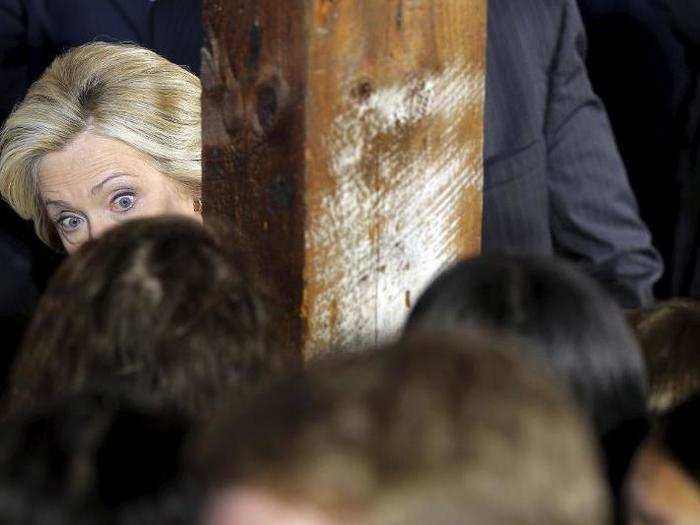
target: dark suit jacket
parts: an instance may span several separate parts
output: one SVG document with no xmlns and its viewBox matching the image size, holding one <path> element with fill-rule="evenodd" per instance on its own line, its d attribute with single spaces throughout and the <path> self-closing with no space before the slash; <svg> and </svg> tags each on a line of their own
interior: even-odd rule
<svg viewBox="0 0 700 525">
<path fill-rule="evenodd" d="M 489 0 L 485 128 L 485 173 L 483 239 L 483 251 L 503 251 L 558 255 L 575 261 L 613 293 L 622 305 L 632 307 L 653 301 L 652 287 L 662 272 L 660 258 L 652 246 L 649 231 L 642 222 L 603 107 L 592 91 L 584 64 L 586 40 L 576 0 Z"/>
<path fill-rule="evenodd" d="M 4 120 L 14 104 L 21 99 L 29 86 L 44 70 L 57 55 L 72 47 L 92 41 L 133 42 L 153 50 L 175 63 L 183 65 L 199 75 L 202 34 L 200 0 L 59 0 L 0 0 L 0 122 Z"/>
<path fill-rule="evenodd" d="M 687 93 L 690 75 L 682 42 L 674 30 L 667 10 L 661 0 L 578 0 L 589 42 L 587 64 L 593 89 L 605 105 L 631 184 L 639 205 L 640 215 L 651 231 L 654 245 L 662 255 L 667 271 L 655 289 L 658 298 L 665 298 L 671 295 L 671 267 L 680 190 L 676 176 L 681 135 L 679 123 L 680 111 Z M 643 118 L 639 117 L 643 107 Z M 675 5 L 679 0 L 671 0 Z"/>
<path fill-rule="evenodd" d="M 672 278 L 673 291 L 676 295 L 689 296 L 700 299 L 700 3 L 696 0 L 666 0 L 672 22 L 685 46 L 687 63 L 691 76 L 691 81 L 687 91 L 679 122 L 681 130 L 681 140 L 678 152 L 679 159 L 678 178 L 681 188 L 681 200 L 675 239 Z"/>
</svg>

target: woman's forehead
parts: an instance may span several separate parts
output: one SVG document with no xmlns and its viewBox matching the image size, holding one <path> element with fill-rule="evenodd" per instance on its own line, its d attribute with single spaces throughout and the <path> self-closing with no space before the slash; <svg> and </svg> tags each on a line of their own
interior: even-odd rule
<svg viewBox="0 0 700 525">
<path fill-rule="evenodd" d="M 126 175 L 134 177 L 156 171 L 149 163 L 143 154 L 120 141 L 88 133 L 83 133 L 63 149 L 46 155 L 39 165 L 38 175 L 40 192 L 45 197 L 78 189 L 82 191 L 92 191 L 95 185 L 119 175 Z"/>
</svg>

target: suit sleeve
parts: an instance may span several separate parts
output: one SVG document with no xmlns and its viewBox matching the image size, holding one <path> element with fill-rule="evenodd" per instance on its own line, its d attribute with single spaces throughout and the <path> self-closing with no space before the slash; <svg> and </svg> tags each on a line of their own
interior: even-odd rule
<svg viewBox="0 0 700 525">
<path fill-rule="evenodd" d="M 661 259 L 651 244 L 650 233 L 639 217 L 638 209 L 603 106 L 591 89 L 584 61 L 586 42 L 581 18 L 574 0 L 566 0 L 561 19 L 561 29 L 549 76 L 549 95 L 545 127 L 548 155 L 548 177 L 552 231 L 555 247 L 560 254 L 578 261 L 626 307 L 645 305 L 653 301 L 652 287 L 662 273 Z"/>
</svg>

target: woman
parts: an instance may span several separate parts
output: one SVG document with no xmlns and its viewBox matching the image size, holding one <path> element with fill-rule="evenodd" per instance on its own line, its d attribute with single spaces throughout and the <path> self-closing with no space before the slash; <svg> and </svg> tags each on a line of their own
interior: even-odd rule
<svg viewBox="0 0 700 525">
<path fill-rule="evenodd" d="M 201 215 L 201 152 L 200 83 L 196 76 L 152 52 L 136 46 L 94 43 L 72 49 L 55 60 L 9 117 L 0 135 L 0 193 L 19 215 L 34 222 L 38 236 L 50 246 L 72 253 L 82 244 L 125 220 L 163 214 L 176 214 L 197 217 Z"/>
</svg>

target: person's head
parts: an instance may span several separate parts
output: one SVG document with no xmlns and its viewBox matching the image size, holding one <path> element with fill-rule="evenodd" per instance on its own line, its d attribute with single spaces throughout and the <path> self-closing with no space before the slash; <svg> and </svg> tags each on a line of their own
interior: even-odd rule
<svg viewBox="0 0 700 525">
<path fill-rule="evenodd" d="M 573 393 L 592 421 L 605 452 L 609 482 L 618 502 L 620 488 L 633 453 L 646 432 L 646 374 L 641 352 L 620 308 L 596 283 L 573 268 L 561 262 L 537 257 L 498 255 L 490 255 L 458 263 L 441 274 L 418 299 L 407 321 L 406 332 L 417 328 L 468 327 L 484 327 L 523 338 L 531 344 L 526 347 L 526 351 L 551 367 L 570 387 Z"/>
<path fill-rule="evenodd" d="M 246 400 L 221 410 L 191 448 L 196 470 L 210 493 L 205 525 L 254 524 L 344 525 L 477 524 L 603 524 L 608 513 L 606 489 L 602 479 L 596 447 L 568 393 L 550 375 L 508 347 L 512 342 L 472 333 L 455 337 L 417 334 L 393 346 L 317 360 L 301 373 L 286 377 Z"/>
<path fill-rule="evenodd" d="M 643 360 L 637 344 L 621 310 L 595 283 L 569 266 L 557 261 L 534 257 L 499 255 L 489 255 L 458 263 L 438 276 L 417 301 L 406 324 L 406 331 L 418 328 L 463 327 L 484 327 L 524 338 L 533 344 L 527 347 L 566 379 L 573 389 L 573 393 L 593 419 L 599 435 L 604 435 L 626 421 L 644 417 L 646 398 L 646 378 Z"/>
<path fill-rule="evenodd" d="M 173 403 L 188 411 L 201 412 L 227 390 L 252 388 L 287 361 L 274 345 L 261 301 L 249 288 L 236 263 L 236 256 L 219 244 L 199 223 L 180 217 L 160 217 L 131 221 L 108 232 L 101 238 L 88 243 L 63 263 L 49 284 L 30 325 L 11 374 L 8 410 L 12 412 L 78 391 L 93 382 L 112 382 L 129 387 L 157 404 Z"/>
<path fill-rule="evenodd" d="M 189 422 L 176 414 L 153 412 L 132 401 L 110 394 L 85 394 L 44 409 L 4 421 L 0 430 L 0 523 L 10 525 L 196 525 L 200 499 L 195 485 L 185 478 L 182 467 L 182 449 L 190 430 Z"/>
<path fill-rule="evenodd" d="M 690 299 L 675 299 L 660 303 L 652 307 L 628 312 L 628 318 L 639 341 L 646 361 L 650 384 L 649 407 L 653 412 L 661 413 L 680 403 L 695 393 L 700 391 L 700 303 Z"/>
<path fill-rule="evenodd" d="M 200 82 L 196 76 L 150 51 L 133 45 L 94 43 L 74 48 L 57 58 L 40 78 L 32 85 L 24 99 L 9 116 L 0 134 L 0 193 L 19 215 L 34 222 L 38 236 L 50 246 L 72 252 L 89 239 L 97 237 L 113 226 L 131 218 L 167 214 L 182 214 L 198 218 L 201 211 L 201 151 Z"/>
<path fill-rule="evenodd" d="M 626 488 L 626 493 L 629 525 L 694 525 L 700 522 L 700 426 L 698 422 L 700 415 L 700 396 L 696 395 L 661 417 L 658 426 L 639 450 L 632 465 Z"/>
</svg>

